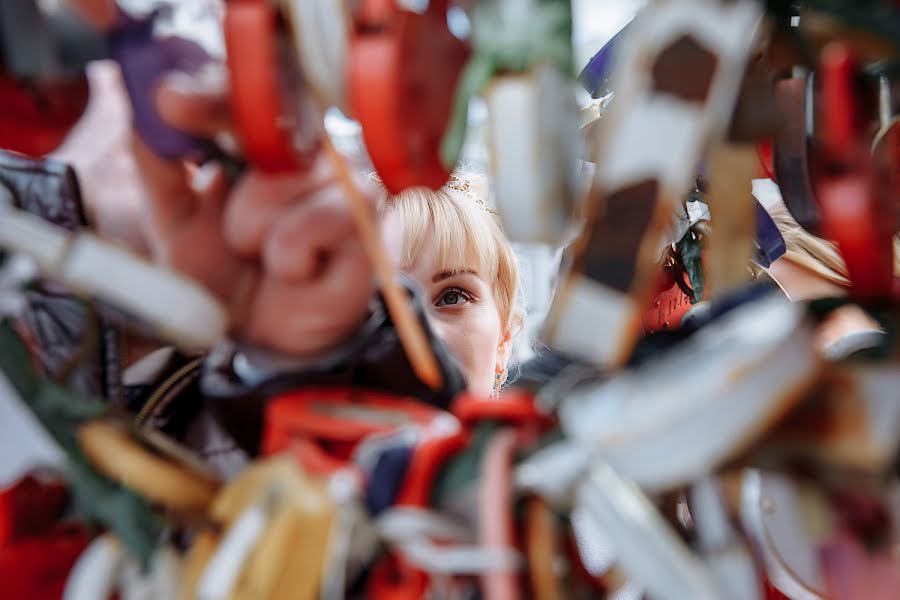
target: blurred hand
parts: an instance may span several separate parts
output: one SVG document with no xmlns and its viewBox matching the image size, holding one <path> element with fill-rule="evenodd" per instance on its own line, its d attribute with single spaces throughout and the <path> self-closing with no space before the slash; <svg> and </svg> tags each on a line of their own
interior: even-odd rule
<svg viewBox="0 0 900 600">
<path fill-rule="evenodd" d="M 135 136 L 134 154 L 149 196 L 151 223 L 159 260 L 200 282 L 224 302 L 232 315 L 235 337 L 287 353 L 308 356 L 330 349 L 351 335 L 365 318 L 373 289 L 373 276 L 368 258 L 356 236 L 356 228 L 343 193 L 324 154 L 307 172 L 275 176 L 249 171 L 230 189 L 222 167 L 214 162 L 195 167 L 159 158 Z M 173 126 L 207 138 L 231 129 L 224 68 L 212 66 L 196 76 L 174 73 L 158 88 L 157 104 L 161 117 Z"/>
<path fill-rule="evenodd" d="M 329 164 L 322 155 L 308 172 L 275 176 L 250 171 L 231 187 L 220 165 L 211 162 L 198 167 L 159 158 L 135 134 L 132 145 L 138 172 L 147 191 L 151 241 L 157 259 L 208 287 L 229 309 L 235 338 L 296 355 L 312 356 L 329 349 L 351 336 L 366 316 L 374 284 L 369 260 L 358 240 L 351 213 Z M 160 116 L 172 126 L 208 139 L 232 131 L 225 69 L 213 63 L 199 74 L 172 73 L 157 87 L 156 103 Z M 106 30 L 115 23 L 117 12 L 114 0 L 69 0 L 97 29 Z"/>
</svg>

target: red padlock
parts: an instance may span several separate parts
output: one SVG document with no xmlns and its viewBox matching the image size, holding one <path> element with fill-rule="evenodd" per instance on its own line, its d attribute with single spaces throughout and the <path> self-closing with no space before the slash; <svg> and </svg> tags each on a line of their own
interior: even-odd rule
<svg viewBox="0 0 900 600">
<path fill-rule="evenodd" d="M 823 156 L 814 169 L 816 195 L 821 206 L 823 227 L 826 237 L 836 242 L 847 265 L 853 296 L 866 302 L 879 302 L 891 297 L 895 283 L 893 273 L 893 220 L 891 207 L 887 206 L 890 196 L 877 188 L 871 156 L 857 113 L 858 107 L 854 93 L 855 62 L 849 49 L 845 44 L 833 43 L 825 48 L 822 59 L 823 129 Z"/>
<path fill-rule="evenodd" d="M 546 427 L 552 424 L 554 420 L 551 416 L 539 410 L 535 404 L 533 395 L 524 390 L 514 388 L 505 391 L 497 397 L 484 397 L 466 393 L 462 394 L 454 401 L 451 410 L 463 423 L 470 425 L 482 421 L 500 421 L 515 425 L 530 425 L 535 424 Z"/>
<path fill-rule="evenodd" d="M 363 137 L 370 157 L 388 192 L 395 194 L 409 187 L 422 186 L 437 189 L 446 183 L 454 166 L 442 164 L 439 149 L 451 114 L 457 83 L 467 57 L 467 46 L 451 33 L 447 24 L 447 0 L 432 0 L 423 14 L 418 14 L 400 7 L 395 0 L 362 0 L 351 43 L 348 88 L 353 115 L 361 123 Z"/>
<path fill-rule="evenodd" d="M 403 426 L 412 425 L 428 426 L 441 412 L 417 400 L 366 390 L 347 388 L 320 388 L 302 390 L 284 394 L 273 399 L 267 404 L 262 450 L 265 455 L 296 448 L 296 440 L 306 440 L 317 446 L 326 455 L 313 457 L 313 451 L 307 446 L 302 452 L 316 464 L 323 467 L 325 457 L 346 464 L 358 444 L 371 435 L 391 432 Z"/>
<path fill-rule="evenodd" d="M 66 507 L 69 493 L 61 481 L 42 481 L 30 475 L 0 493 L 0 598 L 27 598 L 31 600 L 56 600 L 61 597 L 70 571 L 90 540 L 81 526 L 60 523 L 59 519 Z"/>
<path fill-rule="evenodd" d="M 67 504 L 69 496 L 65 483 L 58 480 L 44 482 L 31 475 L 27 475 L 12 486 L 0 491 L 0 546 L 7 546 L 24 538 L 43 535 L 55 527 Z"/>
<path fill-rule="evenodd" d="M 318 153 L 322 133 L 321 120 L 309 95 L 303 88 L 303 82 L 296 54 L 286 34 L 277 5 L 264 0 L 232 0 L 226 4 L 224 31 L 227 50 L 232 108 L 243 153 L 250 162 L 262 171 L 274 173 L 295 171 L 308 167 Z"/>
<path fill-rule="evenodd" d="M 35 157 L 39 157 L 49 153 L 59 147 L 80 118 L 87 106 L 89 95 L 87 77 L 52 83 L 24 83 L 0 72 L 0 106 L 4 107 L 0 113 L 0 148 L 11 150 Z"/>
<path fill-rule="evenodd" d="M 68 576 L 76 561 L 88 545 L 89 538 L 83 528 L 76 526 L 60 526 L 40 536 L 27 538 L 12 544 L 0 546 L 0 599 L 57 600 L 62 597 Z"/>
</svg>

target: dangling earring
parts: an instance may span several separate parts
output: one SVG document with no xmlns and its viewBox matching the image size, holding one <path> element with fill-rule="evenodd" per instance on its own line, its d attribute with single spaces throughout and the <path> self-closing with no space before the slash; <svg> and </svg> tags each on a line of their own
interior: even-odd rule
<svg viewBox="0 0 900 600">
<path fill-rule="evenodd" d="M 507 372 L 505 369 L 500 373 L 495 373 L 495 378 L 494 391 L 493 395 L 495 398 L 499 397 L 501 389 L 507 377 Z"/>
</svg>

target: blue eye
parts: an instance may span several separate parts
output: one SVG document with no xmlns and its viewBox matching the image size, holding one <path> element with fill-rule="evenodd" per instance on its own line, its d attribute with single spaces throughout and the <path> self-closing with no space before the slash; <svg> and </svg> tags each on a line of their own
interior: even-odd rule
<svg viewBox="0 0 900 600">
<path fill-rule="evenodd" d="M 435 305 L 438 306 L 459 306 L 466 302 L 471 302 L 472 300 L 471 296 L 462 290 L 455 288 L 450 288 L 452 289 L 445 290 L 439 297 Z"/>
<path fill-rule="evenodd" d="M 452 292 L 443 296 L 443 300 L 446 305 L 453 305 L 458 304 L 462 299 L 458 293 Z"/>
</svg>

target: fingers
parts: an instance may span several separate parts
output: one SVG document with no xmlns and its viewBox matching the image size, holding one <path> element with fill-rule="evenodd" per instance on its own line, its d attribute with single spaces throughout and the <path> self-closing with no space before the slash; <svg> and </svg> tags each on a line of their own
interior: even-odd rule
<svg viewBox="0 0 900 600">
<path fill-rule="evenodd" d="M 211 62 L 197 73 L 173 72 L 167 75 L 158 87 L 156 93 L 156 104 L 160 117 L 168 124 L 180 130 L 199 136 L 211 139 L 224 132 L 230 132 L 232 128 L 228 96 L 227 72 L 223 64 Z"/>
<path fill-rule="evenodd" d="M 283 211 L 288 207 L 308 200 L 332 183 L 326 163 L 317 162 L 309 172 L 299 175 L 289 175 L 275 176 L 252 172 L 245 175 L 234 190 L 227 206 L 224 220 L 225 236 L 232 248 L 243 255 L 256 256 L 262 253 L 264 241 L 268 235 L 273 223 L 283 216 Z"/>
<path fill-rule="evenodd" d="M 354 224 L 347 206 L 337 190 L 331 189 L 305 202 L 293 205 L 272 227 L 263 247 L 263 264 L 266 271 L 275 277 L 295 282 L 316 280 L 326 270 L 331 269 L 331 264 L 342 251 L 345 243 L 354 236 Z"/>
<path fill-rule="evenodd" d="M 374 289 L 374 283 L 367 255 L 356 240 L 350 239 L 342 245 L 341 252 L 335 255 L 328 269 L 320 273 L 314 281 L 298 284 L 271 277 L 264 278 L 259 285 L 247 332 L 250 341 L 296 356 L 314 356 L 337 346 L 354 334 L 368 313 L 369 302 Z"/>
</svg>

